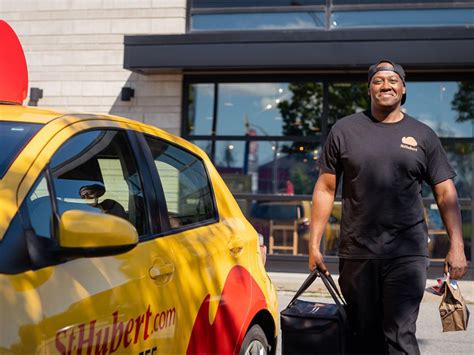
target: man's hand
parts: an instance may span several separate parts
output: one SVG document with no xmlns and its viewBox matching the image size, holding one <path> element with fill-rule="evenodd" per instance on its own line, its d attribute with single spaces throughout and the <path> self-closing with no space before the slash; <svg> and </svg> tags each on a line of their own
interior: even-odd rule
<svg viewBox="0 0 474 355">
<path fill-rule="evenodd" d="M 466 273 L 468 268 L 467 261 L 463 249 L 459 248 L 454 249 L 452 247 L 445 258 L 444 267 L 444 274 L 448 274 L 449 271 L 449 277 L 452 279 L 459 279 L 463 277 Z"/>
<path fill-rule="evenodd" d="M 326 275 L 329 275 L 329 272 L 324 262 L 324 260 L 323 256 L 319 250 L 313 251 L 310 250 L 309 255 L 309 268 L 310 272 L 314 270 L 317 267 L 320 271 Z"/>
<path fill-rule="evenodd" d="M 310 230 L 309 251 L 309 269 L 311 273 L 316 267 L 322 272 L 327 275 L 329 275 L 323 256 L 320 251 L 320 246 L 323 233 L 327 222 L 332 210 L 337 184 L 336 174 L 322 173 L 318 178 L 313 192 Z"/>
<path fill-rule="evenodd" d="M 435 198 L 448 235 L 450 239 L 450 248 L 445 260 L 444 269 L 446 275 L 449 271 L 450 278 L 455 279 L 462 278 L 467 271 L 467 263 L 464 251 L 464 246 L 462 234 L 462 227 L 461 216 L 456 189 L 452 180 L 448 179 L 433 186 L 432 189 Z"/>
</svg>

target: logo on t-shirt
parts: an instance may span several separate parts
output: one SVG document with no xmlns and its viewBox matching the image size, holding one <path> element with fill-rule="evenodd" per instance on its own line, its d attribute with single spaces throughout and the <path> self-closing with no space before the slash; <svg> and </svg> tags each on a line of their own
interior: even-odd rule
<svg viewBox="0 0 474 355">
<path fill-rule="evenodd" d="M 402 137 L 400 147 L 406 149 L 413 151 L 417 151 L 417 142 L 413 137 L 409 136 L 407 137 Z"/>
</svg>

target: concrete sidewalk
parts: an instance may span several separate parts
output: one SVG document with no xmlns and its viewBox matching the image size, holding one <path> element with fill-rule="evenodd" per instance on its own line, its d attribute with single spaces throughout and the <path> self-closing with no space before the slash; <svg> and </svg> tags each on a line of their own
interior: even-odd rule
<svg viewBox="0 0 474 355">
<path fill-rule="evenodd" d="M 294 294 L 299 288 L 308 275 L 309 274 L 298 273 L 268 272 L 269 277 L 270 277 L 279 293 L 285 293 Z M 458 282 L 463 296 L 467 303 L 474 304 L 474 281 L 470 280 L 460 280 Z M 314 296 L 330 297 L 329 294 L 321 280 L 318 278 L 310 287 L 307 292 Z M 441 302 L 441 297 L 427 292 L 426 291 L 422 302 Z M 427 287 L 432 286 L 437 284 L 436 280 L 432 279 L 427 279 Z M 332 274 L 333 277 L 337 284 L 338 275 Z"/>
</svg>

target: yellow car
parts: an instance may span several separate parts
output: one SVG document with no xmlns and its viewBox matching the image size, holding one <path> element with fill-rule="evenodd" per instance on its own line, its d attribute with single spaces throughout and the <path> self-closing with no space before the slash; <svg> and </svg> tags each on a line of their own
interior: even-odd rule
<svg viewBox="0 0 474 355">
<path fill-rule="evenodd" d="M 271 353 L 275 351 L 278 328 L 278 314 L 275 289 L 265 271 L 258 234 L 244 217 L 233 197 L 205 153 L 191 143 L 151 126 L 120 117 L 85 114 L 63 114 L 47 110 L 24 107 L 20 103 L 25 95 L 5 90 L 6 82 L 0 77 L 0 193 L 0 353 L 33 354 L 110 354 L 114 353 L 157 354 L 198 354 Z M 0 37 L 5 36 L 7 25 L 0 21 Z"/>
</svg>

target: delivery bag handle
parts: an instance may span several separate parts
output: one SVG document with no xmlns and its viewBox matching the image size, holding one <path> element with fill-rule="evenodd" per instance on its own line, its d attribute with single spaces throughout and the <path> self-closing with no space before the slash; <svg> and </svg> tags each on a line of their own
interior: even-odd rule
<svg viewBox="0 0 474 355">
<path fill-rule="evenodd" d="M 334 301 L 337 305 L 346 305 L 344 300 L 338 289 L 338 288 L 331 275 L 326 275 L 317 268 L 315 268 L 309 275 L 305 280 L 296 293 L 288 305 L 289 308 L 297 299 L 300 295 L 308 289 L 308 288 L 316 279 L 319 276 L 323 282 L 326 288 L 332 297 Z"/>
</svg>

